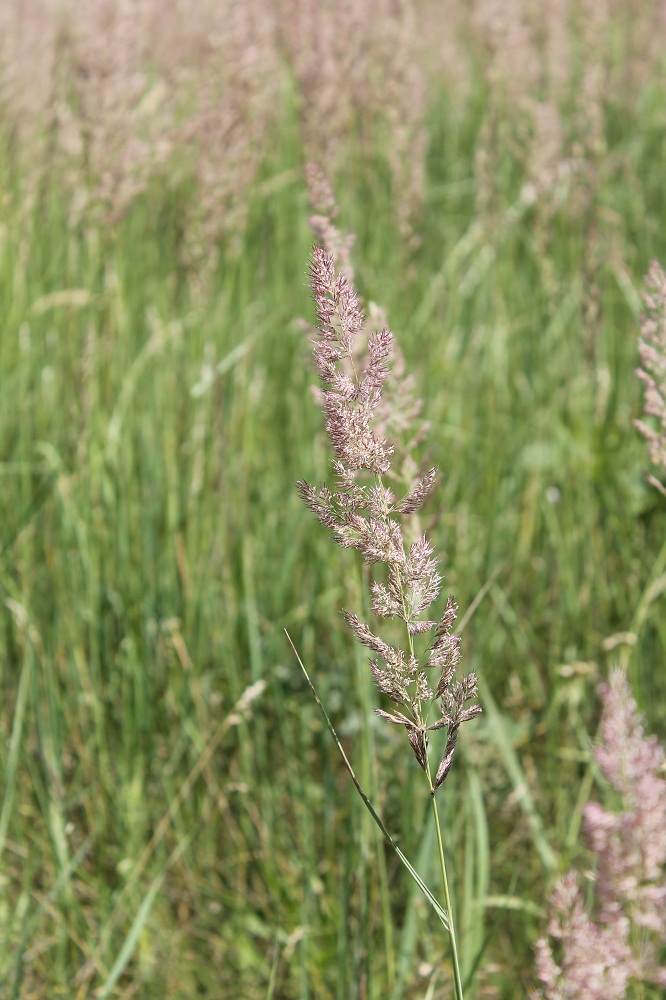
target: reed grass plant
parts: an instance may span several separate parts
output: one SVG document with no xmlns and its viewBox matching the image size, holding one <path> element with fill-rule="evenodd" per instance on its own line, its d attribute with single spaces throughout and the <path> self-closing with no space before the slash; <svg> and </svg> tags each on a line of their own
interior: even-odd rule
<svg viewBox="0 0 666 1000">
<path fill-rule="evenodd" d="M 467 705 L 479 693 L 474 673 L 457 678 L 461 639 L 454 631 L 458 608 L 450 596 L 438 621 L 422 618 L 439 596 L 442 582 L 432 546 L 424 533 L 413 536 L 408 520 L 421 508 L 434 488 L 438 469 L 430 468 L 399 498 L 388 483 L 400 484 L 403 477 L 392 474 L 395 445 L 382 436 L 389 424 L 409 424 L 412 412 L 399 412 L 400 386 L 386 392 L 391 385 L 390 359 L 393 336 L 387 326 L 371 332 L 363 345 L 358 343 L 366 322 L 354 287 L 343 270 L 336 273 L 334 254 L 315 246 L 311 267 L 311 285 L 319 322 L 315 347 L 316 366 L 323 388 L 320 394 L 327 432 L 334 455 L 335 490 L 299 481 L 300 496 L 341 547 L 358 549 L 366 566 L 384 565 L 384 579 L 371 583 L 373 617 L 403 621 L 405 634 L 396 646 L 378 635 L 352 611 L 342 613 L 357 641 L 371 650 L 370 666 L 377 689 L 399 708 L 373 710 L 379 717 L 404 729 L 416 761 L 425 773 L 433 810 L 445 904 L 444 925 L 449 934 L 456 998 L 463 999 L 463 989 L 440 821 L 435 795 L 449 775 L 461 726 L 481 712 L 478 702 Z M 432 732 L 446 731 L 446 740 L 437 767 L 432 765 L 428 749 Z M 417 656 L 417 638 L 432 634 L 426 653 Z M 399 468 L 415 465 L 409 453 L 403 456 Z M 365 362 L 359 360 L 359 347 L 366 352 Z"/>
</svg>

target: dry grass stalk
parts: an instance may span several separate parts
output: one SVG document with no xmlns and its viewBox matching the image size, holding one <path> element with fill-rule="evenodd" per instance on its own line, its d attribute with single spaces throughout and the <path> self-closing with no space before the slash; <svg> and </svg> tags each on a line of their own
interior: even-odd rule
<svg viewBox="0 0 666 1000">
<path fill-rule="evenodd" d="M 641 334 L 639 342 L 639 352 L 641 365 L 637 370 L 637 375 L 644 388 L 644 402 L 645 414 L 653 423 L 637 419 L 636 426 L 647 440 L 649 457 L 662 479 L 648 473 L 648 481 L 666 497 L 666 407 L 666 274 L 658 261 L 653 261 L 646 281 L 647 290 L 644 296 L 645 310 L 641 324 Z"/>
</svg>

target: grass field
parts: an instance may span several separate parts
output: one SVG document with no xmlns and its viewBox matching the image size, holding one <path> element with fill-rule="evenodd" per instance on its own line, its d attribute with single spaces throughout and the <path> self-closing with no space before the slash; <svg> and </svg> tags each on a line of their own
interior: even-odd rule
<svg viewBox="0 0 666 1000">
<path fill-rule="evenodd" d="M 298 102 L 285 86 L 282 111 L 252 182 L 242 194 L 243 224 L 189 253 L 186 228 L 197 185 L 186 171 L 171 184 L 156 174 L 112 221 L 85 214 L 73 221 L 67 171 L 47 170 L 29 187 L 10 131 L 0 161 L 0 619 L 1 629 L 0 994 L 5 997 L 271 998 L 275 1000 L 441 998 L 452 996 L 449 949 L 440 925 L 377 834 L 346 774 L 285 637 L 288 628 L 362 781 L 392 833 L 429 885 L 437 882 L 436 845 L 428 798 L 403 738 L 369 713 L 379 702 L 364 654 L 340 619 L 342 606 L 367 611 L 367 574 L 353 552 L 336 549 L 298 499 L 294 481 L 325 482 L 330 469 L 303 319 L 314 322 L 306 274 L 312 246 Z M 462 96 L 442 81 L 427 92 L 424 199 L 408 239 L 382 130 L 350 146 L 330 171 L 342 210 L 336 224 L 356 236 L 353 258 L 361 294 L 384 309 L 416 382 L 430 430 L 419 454 L 443 475 L 422 516 L 464 617 L 463 663 L 479 675 L 483 715 L 467 727 L 441 802 L 468 997 L 520 997 L 534 985 L 533 944 L 545 925 L 547 891 L 558 873 L 591 863 L 580 836 L 583 806 L 603 794 L 589 751 L 598 720 L 597 684 L 618 661 L 625 665 L 648 729 L 666 739 L 666 503 L 645 481 L 646 445 L 632 424 L 643 410 L 636 368 L 643 278 L 653 257 L 666 262 L 665 136 L 663 62 L 625 98 L 617 87 L 601 101 L 603 149 L 589 171 L 548 202 L 530 177 L 521 133 L 476 64 Z M 493 158 L 491 191 L 480 166 L 480 150 Z M 251 705 L 235 707 L 256 682 Z"/>
</svg>

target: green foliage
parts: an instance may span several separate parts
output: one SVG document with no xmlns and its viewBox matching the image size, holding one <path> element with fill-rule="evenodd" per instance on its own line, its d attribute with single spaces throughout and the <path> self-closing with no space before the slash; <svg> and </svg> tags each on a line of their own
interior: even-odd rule
<svg viewBox="0 0 666 1000">
<path fill-rule="evenodd" d="M 179 223 L 181 192 L 150 186 L 114 229 L 71 226 L 58 173 L 27 208 L 8 166 L 2 178 L 0 393 L 0 643 L 2 808 L 0 812 L 0 992 L 7 997 L 130 996 L 155 997 L 396 998 L 445 996 L 451 973 L 438 922 L 413 890 L 356 799 L 283 635 L 287 627 L 382 818 L 427 883 L 433 885 L 434 833 L 411 756 L 392 727 L 368 727 L 366 666 L 337 614 L 362 594 L 353 554 L 332 547 L 296 496 L 295 479 L 324 480 L 327 458 L 310 387 L 309 349 L 297 319 L 312 316 L 305 276 L 310 245 L 300 149 L 291 131 L 254 189 L 242 246 L 221 246 L 218 270 L 203 288 L 182 260 Z M 342 228 L 356 231 L 355 265 L 362 293 L 384 307 L 420 389 L 431 428 L 426 448 L 444 477 L 424 515 L 462 613 L 483 593 L 463 635 L 465 666 L 479 672 L 493 708 L 461 737 L 461 755 L 442 798 L 470 997 L 483 985 L 509 998 L 531 982 L 531 950 L 551 869 L 575 856 L 581 809 L 591 790 L 587 734 L 594 731 L 594 682 L 621 653 L 630 660 L 637 697 L 653 730 L 665 736 L 664 502 L 643 483 L 644 445 L 631 425 L 640 404 L 634 373 L 640 286 L 650 258 L 666 258 L 659 148 L 661 105 L 647 89 L 638 120 L 609 117 L 615 168 L 604 173 L 595 219 L 608 248 L 593 276 L 600 306 L 592 329 L 584 306 L 591 291 L 585 219 L 556 211 L 544 237 L 534 208 L 519 201 L 521 165 L 505 150 L 496 215 L 486 220 L 475 212 L 473 158 L 482 100 L 477 92 L 447 120 L 433 104 L 426 207 L 420 247 L 408 251 L 396 241 L 389 188 L 354 162 L 338 178 Z M 268 685 L 245 717 L 231 716 L 246 687 L 261 679 Z M 630 647 L 611 638 L 633 628 Z"/>
</svg>

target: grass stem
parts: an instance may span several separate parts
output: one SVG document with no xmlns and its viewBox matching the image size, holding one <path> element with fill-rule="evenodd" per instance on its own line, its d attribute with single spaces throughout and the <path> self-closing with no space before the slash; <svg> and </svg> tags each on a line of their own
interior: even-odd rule
<svg viewBox="0 0 666 1000">
<path fill-rule="evenodd" d="M 431 796 L 432 806 L 436 829 L 440 863 L 445 900 L 445 906 L 449 919 L 448 928 L 451 946 L 455 988 L 457 1000 L 464 1000 L 463 987 L 459 964 L 454 918 L 448 882 L 443 842 L 436 800 L 434 792 Z"/>
</svg>

